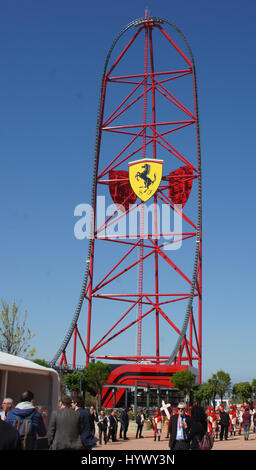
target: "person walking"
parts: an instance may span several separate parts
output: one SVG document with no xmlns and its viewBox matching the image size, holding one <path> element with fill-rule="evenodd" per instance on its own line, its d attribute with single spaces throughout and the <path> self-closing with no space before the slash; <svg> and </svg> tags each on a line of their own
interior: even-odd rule
<svg viewBox="0 0 256 470">
<path fill-rule="evenodd" d="M 156 437 L 158 437 L 158 441 L 160 441 L 160 438 L 162 430 L 162 419 L 161 412 L 158 408 L 155 413 L 153 418 L 154 424 L 154 441 L 156 441 Z"/>
<path fill-rule="evenodd" d="M 207 431 L 210 433 L 208 434 L 212 434 L 213 428 L 212 411 L 212 407 L 210 406 L 208 406 L 206 410 L 207 422 Z"/>
<path fill-rule="evenodd" d="M 233 433 L 234 437 L 236 434 L 237 420 L 238 416 L 237 409 L 236 405 L 231 405 L 231 423 L 231 436 Z"/>
<path fill-rule="evenodd" d="M 37 435 L 41 437 L 46 437 L 46 429 L 43 420 L 42 416 L 39 411 L 38 412 L 33 403 L 34 401 L 34 394 L 30 391 L 26 391 L 21 394 L 20 402 L 13 408 L 8 412 L 5 422 L 10 424 L 13 426 L 17 426 L 16 422 L 26 420 L 31 420 L 31 432 L 30 439 L 27 440 L 26 450 L 37 450 Z"/>
<path fill-rule="evenodd" d="M 245 408 L 242 404 L 239 410 L 238 415 L 239 430 L 238 434 L 241 435 L 242 430 L 243 426 L 243 414 L 245 410 Z"/>
<path fill-rule="evenodd" d="M 120 439 L 122 439 L 122 435 L 124 434 L 124 440 L 128 440 L 127 435 L 128 428 L 129 424 L 129 417 L 128 410 L 127 408 L 123 408 L 120 414 Z"/>
<path fill-rule="evenodd" d="M 252 419 L 253 421 L 253 432 L 256 433 L 256 408 L 254 405 L 254 411 Z"/>
<path fill-rule="evenodd" d="M 190 450 L 200 450 L 199 443 L 207 431 L 207 416 L 205 412 L 204 408 L 198 405 L 194 405 L 191 410 L 190 428 L 187 431 L 187 437 L 190 443 Z M 185 423 L 184 427 L 187 428 L 187 423 Z"/>
<path fill-rule="evenodd" d="M 252 399 L 248 399 L 246 402 L 246 407 L 247 405 L 252 413 L 254 408 L 254 407 Z"/>
<path fill-rule="evenodd" d="M 181 402 L 178 406 L 178 414 L 172 415 L 170 420 L 169 425 L 168 433 L 170 437 L 169 442 L 169 446 L 171 450 L 189 450 L 189 442 L 186 434 L 190 431 L 190 417 L 186 413 L 186 407 L 185 403 Z"/>
<path fill-rule="evenodd" d="M 220 432 L 220 410 L 221 412 L 220 408 L 217 408 L 216 413 L 216 428 L 215 439 L 217 440 L 219 438 Z"/>
<path fill-rule="evenodd" d="M 218 418 L 217 413 L 214 409 L 212 412 L 212 433 L 214 434 L 215 438 L 217 438 L 218 432 Z"/>
<path fill-rule="evenodd" d="M 100 414 L 98 417 L 98 423 L 97 421 L 99 432 L 99 440 L 100 446 L 102 443 L 102 436 L 103 434 L 104 442 L 106 445 L 108 440 L 107 435 L 108 423 L 107 418 L 103 410 L 102 411 L 101 409 Z"/>
<path fill-rule="evenodd" d="M 146 417 L 146 411 L 145 409 L 141 409 L 141 423 L 142 427 L 141 432 L 141 437 L 143 438 L 142 434 L 143 430 L 143 427 L 145 423 Z"/>
<path fill-rule="evenodd" d="M 2 410 L 4 410 L 0 412 L 0 420 L 1 420 L 5 421 L 9 412 L 10 412 L 13 407 L 13 399 L 11 398 L 4 398 L 2 404 Z"/>
<path fill-rule="evenodd" d="M 112 410 L 108 418 L 108 441 L 109 441 L 111 437 L 113 443 L 117 441 L 116 436 L 117 436 L 118 422 L 116 415 L 115 410 Z"/>
<path fill-rule="evenodd" d="M 173 411 L 171 406 L 169 406 L 168 411 L 169 415 L 168 416 L 167 415 L 165 419 L 166 429 L 166 439 L 169 439 L 169 425 L 170 419 L 173 414 Z"/>
<path fill-rule="evenodd" d="M 251 419 L 251 415 L 249 410 L 250 410 L 249 406 L 246 406 L 242 418 L 243 419 L 242 424 L 244 432 L 244 440 L 248 440 L 249 438 L 249 434 Z"/>
<path fill-rule="evenodd" d="M 139 438 L 143 438 L 142 434 L 143 424 L 144 424 L 142 415 L 141 411 L 138 411 L 137 413 L 136 420 L 137 428 L 136 435 L 136 439 Z"/>
<path fill-rule="evenodd" d="M 84 409 L 84 401 L 82 397 L 75 397 L 72 401 L 72 409 L 79 413 L 82 426 L 81 439 L 83 446 L 88 450 L 89 450 L 96 445 L 98 439 L 94 436 L 94 425 L 92 425 L 92 422 L 90 418 L 90 414 L 89 411 Z"/>
<path fill-rule="evenodd" d="M 93 435 L 94 437 L 95 433 L 95 422 L 99 421 L 98 420 L 98 416 L 96 410 L 94 406 L 90 406 L 90 417 L 91 427 Z"/>
<path fill-rule="evenodd" d="M 221 408 L 220 415 L 220 422 L 219 420 L 220 428 L 220 441 L 222 441 L 224 435 L 225 440 L 228 440 L 228 434 L 230 419 L 229 414 L 226 412 L 225 412 L 224 408 Z"/>
<path fill-rule="evenodd" d="M 72 400 L 70 396 L 64 396 L 61 401 L 62 403 L 60 409 L 52 412 L 51 418 L 48 431 L 48 442 L 50 450 L 81 450 L 84 448 L 80 437 L 83 430 L 82 421 L 81 423 L 80 413 L 71 408 Z"/>
</svg>

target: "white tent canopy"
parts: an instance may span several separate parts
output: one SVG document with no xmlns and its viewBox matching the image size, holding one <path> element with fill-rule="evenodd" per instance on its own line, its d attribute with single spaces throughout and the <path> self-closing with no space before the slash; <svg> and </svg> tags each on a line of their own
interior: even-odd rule
<svg viewBox="0 0 256 470">
<path fill-rule="evenodd" d="M 13 399 L 15 404 L 19 403 L 21 393 L 27 390 L 32 391 L 34 395 L 35 405 L 38 406 L 46 407 L 48 411 L 48 419 L 53 409 L 57 408 L 58 404 L 59 386 L 59 377 L 57 372 L 53 369 L 41 366 L 33 362 L 23 358 L 5 353 L 0 352 L 0 394 L 1 402 L 5 397 L 9 397 Z"/>
</svg>

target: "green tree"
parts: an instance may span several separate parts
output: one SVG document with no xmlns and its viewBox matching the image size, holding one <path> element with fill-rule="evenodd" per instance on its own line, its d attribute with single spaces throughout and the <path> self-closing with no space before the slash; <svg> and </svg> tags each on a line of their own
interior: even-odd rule
<svg viewBox="0 0 256 470">
<path fill-rule="evenodd" d="M 256 379 L 253 379 L 251 385 L 252 389 L 252 393 L 255 400 L 256 392 Z"/>
<path fill-rule="evenodd" d="M 229 389 L 231 384 L 231 382 L 230 375 L 224 371 L 220 370 L 215 374 L 213 374 L 211 379 L 207 381 L 212 384 L 215 388 L 217 394 L 220 396 L 220 397 L 222 401 L 225 394 Z"/>
<path fill-rule="evenodd" d="M 30 349 L 30 341 L 35 335 L 31 333 L 31 330 L 26 326 L 27 318 L 27 311 L 24 312 L 23 322 L 20 318 L 18 313 L 19 307 L 14 301 L 11 307 L 9 305 L 5 300 L 1 300 L 0 327 L 0 351 L 8 353 L 14 355 L 19 355 L 28 358 L 34 356 L 35 352 L 35 348 Z"/>
<path fill-rule="evenodd" d="M 170 381 L 176 389 L 177 389 L 185 395 L 186 395 L 186 401 L 190 401 L 190 395 L 195 383 L 196 376 L 188 370 L 185 370 L 177 372 L 171 377 Z"/>
<path fill-rule="evenodd" d="M 250 398 L 252 393 L 252 387 L 250 383 L 248 382 L 241 382 L 233 385 L 232 392 L 233 394 L 238 400 L 243 402 Z"/>
<path fill-rule="evenodd" d="M 74 370 L 74 371 L 68 373 L 64 375 L 63 376 L 63 381 L 66 387 L 72 392 L 80 393 L 84 388 L 83 371 Z"/>
<path fill-rule="evenodd" d="M 199 404 L 203 402 L 209 403 L 210 400 L 213 399 L 214 395 L 214 387 L 211 383 L 207 382 L 200 385 L 193 391 L 194 400 Z"/>
<path fill-rule="evenodd" d="M 76 370 L 68 373 L 64 375 L 63 379 L 64 383 L 71 392 L 80 393 L 82 390 L 85 396 L 85 391 L 93 397 L 102 392 L 102 388 L 110 373 L 110 366 L 100 361 L 95 363 L 89 363 L 87 367 L 81 371 Z"/>
<path fill-rule="evenodd" d="M 100 361 L 94 363 L 92 362 L 88 364 L 88 365 L 84 370 L 83 376 L 85 389 L 92 395 L 94 396 L 102 392 L 102 388 L 108 377 L 110 373 L 110 366 Z"/>
</svg>

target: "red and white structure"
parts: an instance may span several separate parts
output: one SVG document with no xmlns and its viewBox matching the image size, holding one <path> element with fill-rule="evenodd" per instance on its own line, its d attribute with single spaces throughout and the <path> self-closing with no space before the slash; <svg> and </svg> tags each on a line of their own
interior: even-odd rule
<svg viewBox="0 0 256 470">
<path fill-rule="evenodd" d="M 68 347 L 72 356 L 72 366 L 76 366 L 79 347 L 86 366 L 91 359 L 109 361 L 116 365 L 109 383 L 123 384 L 146 378 L 148 382 L 165 384 L 173 372 L 186 368 L 192 368 L 198 371 L 198 380 L 201 381 L 202 356 L 202 286 L 201 265 L 202 261 L 201 180 L 201 161 L 196 76 L 194 62 L 190 48 L 183 34 L 175 25 L 164 19 L 148 17 L 147 11 L 145 17 L 134 21 L 124 28 L 114 41 L 107 56 L 103 74 L 100 95 L 92 183 L 92 201 L 91 237 L 88 241 L 88 253 L 82 289 L 77 308 L 66 336 L 51 364 L 68 364 Z M 160 185 L 150 200 L 144 203 L 135 195 L 129 183 L 128 164 L 139 159 L 163 159 L 163 173 Z M 134 230 L 134 220 L 138 225 Z M 179 232 L 173 231 L 178 226 Z"/>
</svg>

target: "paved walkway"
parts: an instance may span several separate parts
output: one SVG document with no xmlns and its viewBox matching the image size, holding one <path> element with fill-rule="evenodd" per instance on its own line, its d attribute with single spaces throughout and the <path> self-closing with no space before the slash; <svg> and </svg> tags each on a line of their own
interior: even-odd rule
<svg viewBox="0 0 256 470">
<path fill-rule="evenodd" d="M 110 451 L 120 450 L 124 451 L 135 450 L 147 450 L 156 451 L 163 450 L 168 451 L 169 449 L 168 442 L 170 441 L 164 436 L 166 435 L 165 430 L 162 433 L 160 442 L 154 441 L 153 430 L 143 430 L 144 438 L 136 439 L 136 434 L 132 429 L 130 433 L 128 430 L 127 437 L 130 439 L 126 441 L 122 440 L 118 440 L 117 442 L 113 442 L 109 441 L 107 445 L 103 444 L 103 445 L 96 444 L 98 445 L 92 450 L 97 451 Z M 245 441 L 243 435 L 230 436 L 228 440 L 221 441 L 217 440 L 214 444 L 213 450 L 256 450 L 256 434 L 250 432 L 249 440 Z"/>
</svg>

